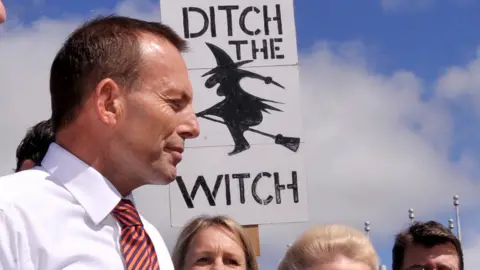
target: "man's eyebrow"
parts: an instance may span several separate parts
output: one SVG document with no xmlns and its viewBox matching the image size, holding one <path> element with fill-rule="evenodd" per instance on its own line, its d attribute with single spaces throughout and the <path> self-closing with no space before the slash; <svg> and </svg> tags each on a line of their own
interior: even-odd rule
<svg viewBox="0 0 480 270">
<path fill-rule="evenodd" d="M 191 92 L 186 89 L 182 89 L 180 95 L 180 99 L 181 99 L 185 102 L 189 103 L 193 100 L 193 96 Z"/>
<path fill-rule="evenodd" d="M 457 268 L 458 266 L 459 265 L 455 265 L 454 263 L 438 263 L 437 267 L 439 266 L 444 267 L 448 267 L 450 269 L 459 269 Z"/>
<path fill-rule="evenodd" d="M 414 268 L 418 269 L 418 267 L 421 267 L 422 269 L 426 266 L 422 264 L 413 264 L 415 265 L 411 265 L 405 269 L 416 269 Z"/>
<path fill-rule="evenodd" d="M 186 88 L 180 88 L 170 87 L 164 92 L 166 96 L 173 96 L 171 97 L 186 99 L 191 100 L 193 97 L 189 90 Z"/>
<path fill-rule="evenodd" d="M 188 100 L 192 100 L 193 98 L 193 94 L 187 89 L 183 89 L 182 94 L 183 92 L 184 98 L 186 98 Z"/>
</svg>

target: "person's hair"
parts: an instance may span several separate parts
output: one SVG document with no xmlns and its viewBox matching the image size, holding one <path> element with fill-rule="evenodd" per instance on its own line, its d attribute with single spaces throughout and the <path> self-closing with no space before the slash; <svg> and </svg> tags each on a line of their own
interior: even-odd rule
<svg viewBox="0 0 480 270">
<path fill-rule="evenodd" d="M 226 230 L 232 234 L 235 238 L 234 240 L 241 246 L 244 252 L 246 260 L 246 266 L 248 270 L 258 270 L 258 265 L 255 253 L 252 244 L 243 228 L 237 222 L 230 218 L 225 216 L 199 216 L 188 222 L 181 232 L 178 238 L 172 254 L 172 259 L 175 269 L 182 270 L 185 264 L 185 259 L 193 239 L 202 229 L 213 227 L 217 227 Z"/>
<path fill-rule="evenodd" d="M 54 141 L 54 135 L 52 129 L 51 120 L 45 120 L 38 123 L 34 126 L 29 129 L 17 148 L 16 152 L 16 156 L 17 164 L 15 171 L 16 172 L 20 171 L 22 165 L 25 160 L 32 160 L 36 165 L 40 164 L 44 157 L 49 147 L 50 143 Z"/>
<path fill-rule="evenodd" d="M 460 241 L 450 230 L 439 222 L 433 221 L 421 222 L 417 221 L 404 231 L 400 233 L 396 236 L 394 245 L 392 251 L 392 270 L 402 270 L 404 259 L 406 249 L 411 245 L 421 245 L 428 248 L 431 248 L 438 245 L 451 243 L 455 248 L 459 259 L 459 270 L 464 270 L 463 253 Z"/>
<path fill-rule="evenodd" d="M 142 58 L 140 38 L 145 34 L 155 36 L 172 44 L 181 52 L 187 51 L 187 42 L 168 26 L 158 22 L 150 22 L 122 16 L 111 15 L 111 16 L 98 17 L 87 22 L 75 30 L 64 43 L 54 59 L 50 72 L 50 87 L 53 129 L 55 133 L 73 121 L 77 116 L 78 110 L 94 90 L 96 85 L 103 79 L 110 78 L 126 89 L 133 88 L 141 83 L 139 73 L 141 69 Z"/>
<path fill-rule="evenodd" d="M 379 258 L 372 244 L 366 235 L 358 230 L 350 227 L 338 224 L 327 224 L 329 225 L 316 226 L 303 233 L 288 249 L 284 257 L 279 265 L 278 270 L 297 270 L 306 269 L 315 265 L 333 262 L 341 256 L 357 262 L 362 262 L 369 266 L 371 270 L 378 270 Z"/>
</svg>

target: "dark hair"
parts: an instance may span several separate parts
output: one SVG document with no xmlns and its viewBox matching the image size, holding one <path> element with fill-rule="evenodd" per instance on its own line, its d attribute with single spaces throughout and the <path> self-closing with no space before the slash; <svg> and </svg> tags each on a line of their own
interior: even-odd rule
<svg viewBox="0 0 480 270">
<path fill-rule="evenodd" d="M 120 16 L 111 15 L 104 17 L 99 17 L 87 22 L 75 30 L 67 39 L 57 54 L 52 64 L 50 73 L 50 88 L 52 112 L 52 126 L 55 133 L 75 119 L 78 110 L 84 101 L 92 92 L 95 85 L 103 79 L 108 77 L 114 79 L 120 86 L 128 88 L 132 87 L 138 82 L 139 68 L 141 61 L 141 54 L 139 38 L 142 34 L 150 34 L 166 40 L 173 44 L 181 52 L 187 50 L 187 43 L 171 28 L 158 22 L 151 22 Z"/>
<path fill-rule="evenodd" d="M 22 165 L 25 160 L 32 160 L 36 165 L 40 164 L 44 157 L 49 147 L 50 143 L 54 141 L 54 135 L 52 129 L 51 120 L 46 120 L 40 122 L 34 126 L 29 129 L 17 148 L 16 153 L 17 165 L 15 171 L 16 172 L 20 171 Z"/>
<path fill-rule="evenodd" d="M 394 246 L 392 250 L 392 270 L 402 270 L 405 252 L 409 245 L 414 244 L 420 245 L 431 248 L 437 245 L 451 243 L 455 247 L 459 260 L 459 270 L 464 270 L 463 253 L 460 241 L 451 231 L 440 223 L 433 221 L 429 221 L 427 222 L 416 222 L 405 231 L 398 234 L 396 237 Z"/>
</svg>

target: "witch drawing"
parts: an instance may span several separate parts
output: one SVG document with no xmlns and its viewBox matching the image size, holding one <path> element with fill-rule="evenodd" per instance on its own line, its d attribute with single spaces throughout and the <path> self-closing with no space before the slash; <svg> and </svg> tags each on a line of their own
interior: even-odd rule
<svg viewBox="0 0 480 270">
<path fill-rule="evenodd" d="M 295 138 L 283 137 L 281 134 L 273 135 L 253 129 L 251 128 L 258 125 L 263 121 L 263 113 L 270 113 L 270 111 L 283 112 L 268 103 L 282 104 L 282 103 L 258 97 L 247 92 L 240 86 L 240 80 L 244 78 L 250 78 L 262 80 L 267 84 L 272 84 L 283 89 L 283 86 L 276 82 L 270 77 L 265 77 L 261 75 L 245 70 L 238 68 L 240 67 L 253 61 L 254 60 L 246 60 L 235 63 L 225 51 L 210 43 L 206 43 L 216 59 L 217 66 L 201 76 L 203 77 L 211 75 L 205 82 L 205 87 L 212 88 L 218 84 L 216 95 L 225 97 L 222 101 L 203 111 L 197 113 L 197 117 L 200 117 L 226 125 L 233 139 L 235 145 L 233 150 L 228 155 L 234 155 L 249 149 L 250 145 L 244 135 L 245 131 L 249 131 L 269 137 L 275 140 L 275 143 L 280 144 L 295 152 L 298 148 L 300 140 L 299 138 Z M 208 117 L 215 116 L 223 120 L 223 121 Z"/>
</svg>

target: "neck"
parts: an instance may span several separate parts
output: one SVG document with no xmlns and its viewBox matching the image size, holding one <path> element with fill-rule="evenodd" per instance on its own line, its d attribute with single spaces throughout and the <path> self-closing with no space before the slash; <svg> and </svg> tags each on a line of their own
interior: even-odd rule
<svg viewBox="0 0 480 270">
<path fill-rule="evenodd" d="M 123 197 L 124 197 L 131 193 L 133 189 L 138 188 L 131 185 L 132 181 L 128 181 L 129 178 L 125 168 L 121 166 L 116 166 L 114 160 L 109 157 L 113 156 L 109 154 L 109 139 L 90 132 L 86 127 L 77 126 L 66 127 L 62 130 L 57 132 L 56 137 L 56 143 L 68 151 L 82 161 L 97 171 L 111 183 Z"/>
</svg>

